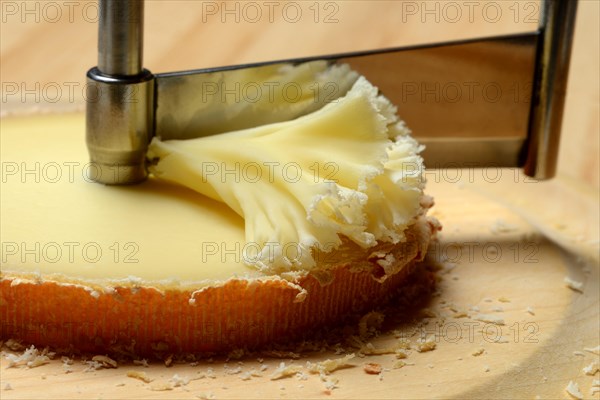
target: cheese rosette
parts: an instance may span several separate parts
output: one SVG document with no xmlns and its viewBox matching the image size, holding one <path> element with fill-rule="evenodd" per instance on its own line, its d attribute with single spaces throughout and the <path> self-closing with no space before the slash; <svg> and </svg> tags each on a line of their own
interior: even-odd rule
<svg viewBox="0 0 600 400">
<path fill-rule="evenodd" d="M 422 148 L 410 135 L 410 131 L 397 115 L 397 109 L 364 78 L 360 77 L 345 95 L 309 114 L 287 121 L 195 139 L 161 141 L 155 137 L 149 146 L 148 157 L 153 161 L 149 168 L 155 177 L 187 186 L 201 194 L 226 204 L 244 220 L 246 242 L 243 247 L 243 262 L 267 274 L 279 274 L 292 271 L 311 271 L 319 267 L 315 257 L 316 252 L 328 252 L 340 247 L 344 237 L 365 249 L 374 246 L 380 241 L 398 243 L 406 240 L 404 232 L 422 212 L 420 202 L 424 189 Z"/>
</svg>

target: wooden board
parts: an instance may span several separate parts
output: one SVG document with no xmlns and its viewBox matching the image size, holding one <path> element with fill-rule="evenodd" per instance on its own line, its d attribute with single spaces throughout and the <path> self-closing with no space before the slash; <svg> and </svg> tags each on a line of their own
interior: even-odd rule
<svg viewBox="0 0 600 400">
<path fill-rule="evenodd" d="M 394 344 L 400 331 L 415 345 L 420 335 L 434 336 L 436 350 L 420 353 L 412 349 L 404 361 L 415 364 L 392 370 L 395 355 L 371 355 L 350 360 L 355 366 L 334 372 L 331 377 L 339 380 L 338 386 L 328 396 L 318 376 L 309 374 L 307 381 L 293 377 L 270 381 L 269 376 L 281 362 L 301 365 L 341 356 L 330 353 L 304 354 L 297 360 L 265 358 L 263 376 L 242 380 L 243 373 L 262 366 L 255 358 L 228 361 L 226 370 L 224 358 L 196 364 L 178 364 L 168 368 L 158 362 L 146 368 L 127 363 L 116 368 L 86 372 L 87 365 L 78 360 L 71 367 L 73 372 L 66 374 L 60 359 L 36 368 L 7 368 L 7 360 L 1 359 L 0 393 L 3 399 L 41 398 L 190 398 L 213 394 L 217 398 L 354 398 L 358 399 L 447 398 L 565 398 L 564 389 L 570 380 L 578 383 L 583 393 L 589 398 L 593 377 L 584 374 L 581 369 L 600 357 L 583 349 L 600 345 L 599 331 L 598 196 L 588 189 L 563 178 L 543 183 L 531 182 L 514 170 L 428 171 L 429 191 L 437 199 L 433 214 L 443 221 L 444 231 L 431 256 L 445 266 L 438 274 L 440 278 L 438 293 L 430 298 L 427 306 L 436 317 L 408 319 L 394 325 L 372 343 L 378 348 Z M 202 378 L 168 391 L 154 391 L 152 387 L 168 385 L 175 374 L 185 379 L 195 377 L 213 367 L 216 379 Z M 128 370 L 143 371 L 155 381 L 147 383 L 125 376 Z M 379 363 L 384 369 L 381 375 L 367 375 L 362 368 L 368 362 Z M 564 280 L 566 276 L 584 283 L 583 293 L 567 289 Z M 503 325 L 482 322 L 478 314 L 504 319 Z M 468 317 L 456 318 L 454 310 L 467 312 Z M 238 367 L 243 371 L 237 374 L 227 373 Z M 471 355 L 480 348 L 485 352 L 478 356 Z"/>
</svg>

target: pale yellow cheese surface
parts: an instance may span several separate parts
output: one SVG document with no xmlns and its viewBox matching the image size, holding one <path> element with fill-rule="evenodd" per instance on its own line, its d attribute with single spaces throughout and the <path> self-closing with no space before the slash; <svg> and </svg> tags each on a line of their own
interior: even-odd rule
<svg viewBox="0 0 600 400">
<path fill-rule="evenodd" d="M 151 179 L 139 185 L 124 187 L 110 187 L 91 182 L 88 176 L 96 171 L 89 163 L 85 140 L 85 119 L 83 114 L 70 114 L 3 118 L 0 122 L 0 152 L 2 164 L 0 230 L 2 274 L 9 275 L 14 271 L 40 273 L 47 278 L 58 273 L 74 278 L 110 280 L 199 282 L 211 280 L 223 280 L 236 276 L 259 275 L 243 264 L 240 256 L 244 243 L 244 221 L 226 206 L 186 188 Z"/>
</svg>

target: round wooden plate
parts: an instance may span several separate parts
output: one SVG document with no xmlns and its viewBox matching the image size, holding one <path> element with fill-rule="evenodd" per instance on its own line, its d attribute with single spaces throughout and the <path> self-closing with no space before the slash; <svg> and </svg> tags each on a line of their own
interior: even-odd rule
<svg viewBox="0 0 600 400">
<path fill-rule="evenodd" d="M 77 359 L 66 374 L 60 359 L 36 368 L 9 368 L 7 359 L 0 360 L 2 398 L 198 398 L 214 396 L 218 398 L 354 398 L 358 399 L 453 398 L 567 398 L 565 388 L 570 381 L 576 382 L 585 398 L 594 398 L 590 392 L 594 376 L 586 375 L 582 369 L 600 357 L 588 350 L 600 344 L 599 330 L 598 197 L 593 191 L 560 177 L 548 182 L 533 182 L 512 170 L 428 171 L 428 191 L 437 201 L 432 213 L 445 225 L 440 240 L 430 255 L 432 262 L 441 265 L 437 290 L 415 317 L 387 316 L 384 333 L 371 341 L 376 348 L 389 346 L 406 337 L 414 348 L 420 337 L 428 337 L 436 343 L 436 349 L 427 353 L 409 349 L 404 368 L 393 369 L 397 359 L 393 354 L 358 356 L 349 361 L 354 366 L 333 372 L 328 378 L 338 380 L 337 387 L 328 392 L 318 375 L 311 375 L 305 367 L 306 381 L 295 376 L 271 381 L 270 376 L 280 363 L 299 365 L 341 357 L 331 352 L 300 354 L 300 359 L 265 357 L 262 364 L 255 357 L 232 360 L 219 359 L 174 365 L 168 368 L 162 363 L 151 364 L 148 368 L 132 364 L 121 365 L 117 368 L 85 372 L 88 366 Z M 145 372 L 153 381 L 149 384 L 126 376 L 129 370 Z M 363 368 L 366 363 L 377 363 L 383 368 L 380 375 L 367 374 Z M 583 283 L 582 293 L 566 286 L 565 277 Z M 187 385 L 175 386 L 174 374 L 184 379 L 192 379 Z M 216 377 L 197 379 L 211 367 Z M 267 369 L 245 380 L 252 369 L 259 371 L 263 363 Z"/>
</svg>

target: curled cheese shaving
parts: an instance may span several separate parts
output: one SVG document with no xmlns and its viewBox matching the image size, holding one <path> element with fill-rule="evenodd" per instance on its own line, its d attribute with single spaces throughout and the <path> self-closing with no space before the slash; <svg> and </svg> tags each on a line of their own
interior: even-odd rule
<svg viewBox="0 0 600 400">
<path fill-rule="evenodd" d="M 288 271 L 310 270 L 317 266 L 311 250 L 329 251 L 339 246 L 343 235 L 363 248 L 374 246 L 378 240 L 396 243 L 405 240 L 403 232 L 421 211 L 419 204 L 423 189 L 421 147 L 409 135 L 409 131 L 396 115 L 396 108 L 361 76 L 346 95 L 316 111 L 293 120 L 198 139 L 162 141 L 154 137 L 147 156 L 158 161 L 149 170 L 158 178 L 176 182 L 214 199 L 225 203 L 245 220 L 245 263 L 267 273 L 280 273 Z"/>
</svg>

